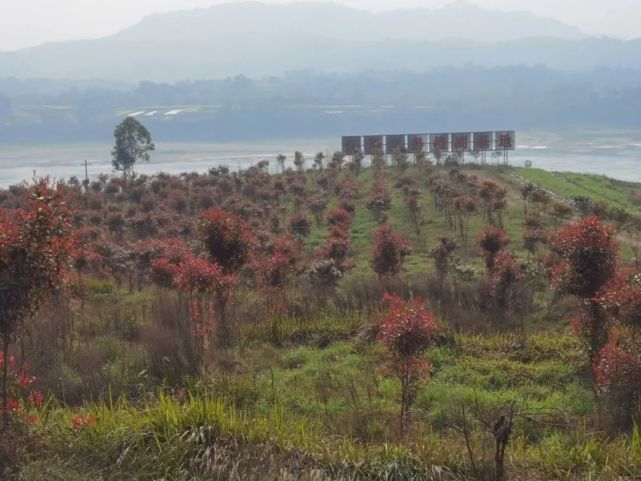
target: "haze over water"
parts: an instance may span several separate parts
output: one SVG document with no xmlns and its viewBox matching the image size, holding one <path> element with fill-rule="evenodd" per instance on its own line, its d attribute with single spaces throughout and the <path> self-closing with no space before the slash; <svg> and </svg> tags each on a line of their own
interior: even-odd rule
<svg viewBox="0 0 641 481">
<path fill-rule="evenodd" d="M 575 134 L 523 133 L 517 132 L 517 151 L 510 153 L 510 165 L 523 167 L 526 161 L 531 159 L 533 167 L 554 171 L 568 171 L 599 174 L 622 180 L 641 182 L 641 133 L 627 132 L 609 132 L 593 134 Z M 256 141 L 227 143 L 156 142 L 156 149 L 150 163 L 137 163 L 136 172 L 152 175 L 161 172 L 176 174 L 184 172 L 205 172 L 210 168 L 225 165 L 234 171 L 248 167 L 263 159 L 270 160 L 270 168 L 275 171 L 277 154 L 284 153 L 291 160 L 295 151 L 299 150 L 304 153 L 310 168 L 315 153 L 321 151 L 329 155 L 340 148 L 340 138 Z M 48 175 L 58 179 L 73 177 L 84 178 L 84 159 L 88 161 L 88 174 L 93 179 L 102 173 L 109 174 L 113 173 L 110 154 L 111 144 L 71 144 L 39 146 L 29 146 L 21 145 L 0 147 L 0 188 L 32 179 L 35 171 L 36 176 Z M 488 163 L 497 162 L 488 155 Z"/>
</svg>

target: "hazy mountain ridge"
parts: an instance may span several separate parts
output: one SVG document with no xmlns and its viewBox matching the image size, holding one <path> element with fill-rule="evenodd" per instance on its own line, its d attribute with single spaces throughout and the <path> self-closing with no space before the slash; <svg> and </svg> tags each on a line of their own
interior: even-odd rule
<svg viewBox="0 0 641 481">
<path fill-rule="evenodd" d="M 136 25 L 117 34 L 100 39 L 47 44 L 14 52 L 0 53 L 0 77 L 79 79 L 102 78 L 128 80 L 174 81 L 183 79 L 212 78 L 241 74 L 252 76 L 277 75 L 294 70 L 312 70 L 332 72 L 355 72 L 374 69 L 421 71 L 444 65 L 545 65 L 552 68 L 571 69 L 587 69 L 599 66 L 641 68 L 641 41 L 625 41 L 606 38 L 585 38 L 578 29 L 559 22 L 525 13 L 496 12 L 460 2 L 438 10 L 418 9 L 373 13 L 328 3 L 273 5 L 248 2 L 150 16 Z"/>
<path fill-rule="evenodd" d="M 305 35 L 353 41 L 379 41 L 387 39 L 427 40 L 431 41 L 455 38 L 489 42 L 536 36 L 566 38 L 580 38 L 584 36 L 578 28 L 550 19 L 539 17 L 527 12 L 502 12 L 485 9 L 470 3 L 461 1 L 438 9 L 405 9 L 374 13 L 331 3 L 296 3 L 281 5 L 269 5 L 258 2 L 247 2 L 221 5 L 204 9 L 189 10 L 149 16 L 132 28 L 123 31 L 120 35 L 134 38 L 164 30 L 171 31 L 173 36 L 180 36 L 205 38 L 212 33 L 211 26 L 216 25 L 216 33 L 237 36 L 239 32 L 238 27 L 249 19 L 251 32 L 270 37 Z M 192 26 L 189 30 L 175 31 L 175 27 L 182 24 Z"/>
<path fill-rule="evenodd" d="M 115 37 L 109 40 L 50 45 L 22 52 L 0 55 L 0 76 L 13 76 L 23 78 L 85 79 L 100 78 L 134 81 L 145 79 L 157 81 L 174 81 L 188 79 L 216 78 L 241 74 L 255 77 L 280 74 L 287 71 L 310 70 L 341 73 L 374 70 L 400 70 L 423 71 L 442 66 L 478 65 L 487 67 L 513 65 L 539 65 L 562 70 L 592 69 L 596 67 L 629 68 L 641 68 L 641 40 L 626 41 L 593 38 L 577 40 L 553 39 L 525 39 L 490 44 L 459 40 L 433 42 L 406 40 L 391 40 L 375 42 L 350 42 L 300 35 L 295 41 L 285 38 L 247 42 L 222 39 L 207 45 L 200 40 L 178 42 L 165 38 L 151 38 L 143 42 L 134 42 Z M 232 49 L 223 49 L 214 46 L 234 44 Z"/>
</svg>

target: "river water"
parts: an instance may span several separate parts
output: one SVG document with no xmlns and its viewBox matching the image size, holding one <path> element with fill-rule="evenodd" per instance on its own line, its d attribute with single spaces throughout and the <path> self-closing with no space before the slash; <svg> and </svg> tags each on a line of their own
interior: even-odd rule
<svg viewBox="0 0 641 481">
<path fill-rule="evenodd" d="M 532 166 L 549 170 L 602 174 L 618 179 L 641 182 L 641 132 L 602 132 L 561 133 L 531 132 L 517 133 L 517 150 L 510 154 L 510 165 L 522 166 L 529 160 Z M 291 159 L 295 150 L 304 152 L 310 166 L 315 153 L 321 151 L 328 154 L 340 148 L 340 139 L 295 139 L 279 141 L 257 141 L 230 143 L 181 142 L 156 142 L 156 149 L 150 163 L 140 163 L 136 165 L 136 171 L 144 174 L 194 172 L 205 172 L 210 168 L 224 164 L 233 170 L 245 168 L 263 159 L 270 160 L 271 169 L 276 170 L 275 157 L 282 152 Z M 40 176 L 47 175 L 59 179 L 73 176 L 85 178 L 84 160 L 88 163 L 88 176 L 95 179 L 100 173 L 112 173 L 110 158 L 111 144 L 20 145 L 0 145 L 0 187 L 5 187 Z"/>
</svg>

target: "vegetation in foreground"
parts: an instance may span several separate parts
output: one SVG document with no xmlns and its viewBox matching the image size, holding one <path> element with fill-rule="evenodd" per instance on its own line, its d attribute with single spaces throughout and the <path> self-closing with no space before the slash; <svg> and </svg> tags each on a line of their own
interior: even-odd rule
<svg viewBox="0 0 641 481">
<path fill-rule="evenodd" d="M 2 265 L 5 426 L 1 446 L 2 475 L 10 479 L 148 479 L 152 480 L 244 479 L 391 479 L 497 480 L 504 479 L 635 479 L 641 476 L 641 438 L 635 424 L 639 417 L 638 282 L 637 186 L 575 174 L 572 191 L 557 188 L 558 177 L 533 171 L 457 165 L 452 159 L 435 159 L 434 167 L 420 155 L 375 156 L 369 168 L 358 153 L 350 158 L 317 156 L 311 169 L 299 153 L 292 168 L 270 177 L 263 163 L 237 175 L 220 168 L 203 175 L 141 177 L 132 174 L 83 184 L 73 179 L 54 188 L 45 181 L 0 192 L 3 211 Z M 599 185 L 596 193 L 581 185 Z"/>
</svg>

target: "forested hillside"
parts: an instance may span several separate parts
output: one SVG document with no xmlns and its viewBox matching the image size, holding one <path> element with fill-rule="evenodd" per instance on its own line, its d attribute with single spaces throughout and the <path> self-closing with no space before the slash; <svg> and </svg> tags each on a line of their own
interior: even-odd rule
<svg viewBox="0 0 641 481">
<path fill-rule="evenodd" d="M 127 115 L 135 114 L 149 125 L 158 141 L 226 141 L 260 139 L 292 139 L 338 137 L 342 135 L 396 132 L 454 131 L 504 129 L 586 132 L 590 129 L 637 129 L 640 125 L 639 69 L 603 68 L 568 72 L 548 69 L 542 66 L 511 66 L 491 68 L 474 64 L 463 67 L 444 67 L 421 71 L 392 72 L 377 64 L 369 72 L 353 74 L 295 72 L 279 77 L 243 76 L 169 84 L 149 82 L 68 81 L 0 79 L 0 142 L 33 144 L 96 141 L 104 142 L 110 137 L 113 125 Z"/>
</svg>

